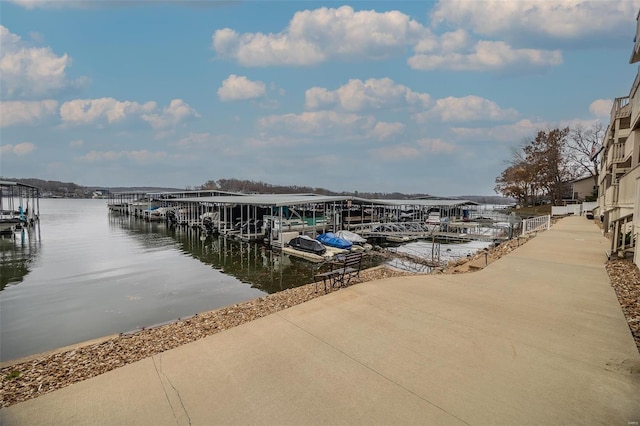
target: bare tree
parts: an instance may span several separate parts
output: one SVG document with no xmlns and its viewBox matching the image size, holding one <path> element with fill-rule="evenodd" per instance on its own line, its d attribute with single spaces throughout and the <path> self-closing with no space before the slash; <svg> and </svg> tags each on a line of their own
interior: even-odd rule
<svg viewBox="0 0 640 426">
<path fill-rule="evenodd" d="M 525 205 L 534 204 L 537 193 L 537 186 L 536 177 L 533 169 L 530 164 L 525 161 L 521 161 L 513 163 L 502 172 L 495 180 L 496 185 L 494 189 L 497 193 L 501 194 L 506 197 L 511 197 L 517 199 L 521 205 Z"/>
<path fill-rule="evenodd" d="M 567 192 L 568 182 L 574 178 L 576 174 L 567 157 L 567 139 L 569 132 L 569 128 L 537 131 L 536 137 L 532 140 L 526 141 L 522 147 L 512 151 L 509 166 L 496 180 L 496 192 L 515 197 L 527 204 L 531 201 L 535 204 L 538 194 L 549 196 L 554 202 L 559 202 Z"/>
<path fill-rule="evenodd" d="M 594 180 L 594 185 L 598 186 L 599 162 L 599 157 L 596 155 L 601 145 L 605 132 L 605 128 L 601 122 L 595 122 L 591 127 L 587 127 L 580 125 L 576 126 L 570 131 L 567 142 L 567 158 L 579 171 L 580 175 L 587 176 L 591 176 Z"/>
<path fill-rule="evenodd" d="M 538 131 L 536 136 L 524 149 L 527 162 L 533 165 L 537 176 L 536 180 L 539 186 L 542 187 L 554 203 L 560 203 L 567 190 L 568 182 L 576 177 L 575 171 L 569 162 L 566 153 L 567 139 L 569 132 L 569 127 L 561 129 L 554 129 L 546 131 Z"/>
</svg>

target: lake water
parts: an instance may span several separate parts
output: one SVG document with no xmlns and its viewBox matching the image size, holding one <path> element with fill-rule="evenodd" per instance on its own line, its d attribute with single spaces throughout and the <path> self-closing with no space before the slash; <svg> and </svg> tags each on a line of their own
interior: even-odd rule
<svg viewBox="0 0 640 426">
<path fill-rule="evenodd" d="M 209 237 L 203 240 L 198 230 L 166 227 L 164 223 L 148 223 L 135 218 L 109 213 L 104 200 L 42 199 L 40 203 L 40 223 L 35 229 L 16 233 L 14 238 L 3 237 L 0 241 L 0 360 L 5 361 L 115 333 L 131 331 L 260 297 L 264 295 L 311 282 L 317 265 L 273 252 L 262 245 L 244 243 Z"/>
<path fill-rule="evenodd" d="M 198 230 L 186 228 L 171 228 L 162 223 L 149 223 L 136 218 L 108 212 L 106 200 L 40 199 L 40 222 L 35 228 L 15 233 L 14 237 L 0 237 L 0 360 L 5 361 L 116 333 L 132 331 L 238 303 L 311 282 L 318 265 L 277 252 L 273 252 L 263 245 L 238 242 L 216 237 L 203 237 Z M 483 247 L 483 243 L 468 243 L 460 245 L 449 245 L 441 249 L 442 258 L 465 256 Z M 431 244 L 427 242 L 412 242 L 394 250 L 430 258 Z M 390 264 L 417 272 L 429 272 L 426 266 L 391 260 Z M 371 267 L 386 261 L 381 258 L 366 256 L 362 267 Z"/>
</svg>

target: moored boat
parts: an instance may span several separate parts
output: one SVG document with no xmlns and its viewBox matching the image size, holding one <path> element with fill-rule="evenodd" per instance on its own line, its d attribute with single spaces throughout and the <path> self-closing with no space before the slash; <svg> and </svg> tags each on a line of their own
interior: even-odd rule
<svg viewBox="0 0 640 426">
<path fill-rule="evenodd" d="M 326 249 L 320 242 L 313 239 L 305 235 L 300 235 L 290 240 L 288 244 L 290 247 L 298 250 L 316 254 L 321 255 L 325 253 Z"/>
<path fill-rule="evenodd" d="M 341 249 L 348 250 L 352 247 L 353 243 L 330 232 L 326 232 L 328 233 L 320 234 L 315 239 L 324 245 Z"/>
<path fill-rule="evenodd" d="M 362 244 L 366 243 L 367 240 L 361 236 L 353 232 L 346 230 L 340 230 L 335 233 L 335 235 L 348 241 L 349 241 L 354 244 Z"/>
<path fill-rule="evenodd" d="M 0 212 L 0 234 L 7 234 L 12 232 L 16 229 L 20 228 L 24 222 L 24 215 L 17 211 L 12 211 L 4 210 Z"/>
</svg>

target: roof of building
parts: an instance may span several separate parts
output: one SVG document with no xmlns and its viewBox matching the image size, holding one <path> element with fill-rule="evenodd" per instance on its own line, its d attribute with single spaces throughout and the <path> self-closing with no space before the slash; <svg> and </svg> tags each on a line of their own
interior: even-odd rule
<svg viewBox="0 0 640 426">
<path fill-rule="evenodd" d="M 214 203 L 219 204 L 239 204 L 261 206 L 271 206 L 275 207 L 280 206 L 339 202 L 350 200 L 363 200 L 356 197 L 348 196 L 327 196 L 308 194 L 254 194 L 250 195 L 236 195 L 224 196 L 202 197 L 192 197 L 176 199 L 175 201 L 186 202 Z"/>
<path fill-rule="evenodd" d="M 591 179 L 592 180 L 594 179 L 593 176 L 587 176 L 579 178 L 569 181 L 569 183 L 575 183 L 580 182 Z"/>
<path fill-rule="evenodd" d="M 356 204 L 368 205 L 367 204 L 403 206 L 404 205 L 433 207 L 436 206 L 445 206 L 449 207 L 465 205 L 475 205 L 479 204 L 468 200 L 439 199 L 419 200 L 415 199 L 409 200 L 366 199 L 353 196 L 329 196 L 313 194 L 254 194 L 252 195 L 214 196 L 210 197 L 192 197 L 176 199 L 175 201 L 186 202 L 211 203 L 220 204 L 238 204 L 258 206 L 269 206 L 273 207 L 284 206 L 338 202 L 350 201 Z"/>
<path fill-rule="evenodd" d="M 405 200 L 407 199 L 399 200 L 385 200 L 381 199 L 375 200 L 369 200 L 380 204 L 405 205 L 431 207 L 443 206 L 446 207 L 452 207 L 468 205 L 476 205 L 480 204 L 470 200 L 450 199 L 439 198 L 437 199 L 417 199 Z"/>
<path fill-rule="evenodd" d="M 631 56 L 629 63 L 631 64 L 640 61 L 640 9 L 636 17 L 637 24 L 636 27 L 636 34 L 634 38 L 634 44 Z"/>
<path fill-rule="evenodd" d="M 41 189 L 35 186 L 21 183 L 17 182 L 0 180 L 0 186 L 13 186 L 29 188 L 36 189 Z"/>
</svg>

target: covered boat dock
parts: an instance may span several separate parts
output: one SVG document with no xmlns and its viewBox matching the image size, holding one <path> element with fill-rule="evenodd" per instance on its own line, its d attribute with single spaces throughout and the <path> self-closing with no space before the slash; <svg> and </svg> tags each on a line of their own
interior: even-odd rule
<svg viewBox="0 0 640 426">
<path fill-rule="evenodd" d="M 134 193 L 112 194 L 109 209 L 116 211 L 121 211 L 151 220 L 153 210 L 161 211 L 176 224 L 200 228 L 205 232 L 216 233 L 246 241 L 262 241 L 275 246 L 283 246 L 291 235 L 305 234 L 312 236 L 330 231 L 348 230 L 365 237 L 387 242 L 403 242 L 421 238 L 437 239 L 443 241 L 495 240 L 508 238 L 511 232 L 495 226 L 488 234 L 486 225 L 474 220 L 478 213 L 475 209 L 478 204 L 469 200 L 437 198 L 425 199 L 367 199 L 349 195 L 287 194 L 242 194 L 214 191 L 197 191 L 150 193 Z M 482 224 L 483 232 L 479 232 Z"/>
</svg>

